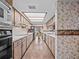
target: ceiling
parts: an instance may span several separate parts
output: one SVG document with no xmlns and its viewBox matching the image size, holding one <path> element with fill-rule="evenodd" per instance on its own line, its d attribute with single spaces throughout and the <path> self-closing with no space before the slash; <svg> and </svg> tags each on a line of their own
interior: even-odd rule
<svg viewBox="0 0 79 59">
<path fill-rule="evenodd" d="M 46 15 L 43 21 L 41 22 L 32 22 L 32 24 L 43 24 L 47 22 L 52 16 L 53 18 L 54 12 L 55 14 L 55 9 L 56 5 L 54 4 L 56 4 L 56 0 L 13 0 L 13 6 L 17 9 L 25 13 L 30 13 L 28 12 L 33 13 L 46 13 Z"/>
</svg>

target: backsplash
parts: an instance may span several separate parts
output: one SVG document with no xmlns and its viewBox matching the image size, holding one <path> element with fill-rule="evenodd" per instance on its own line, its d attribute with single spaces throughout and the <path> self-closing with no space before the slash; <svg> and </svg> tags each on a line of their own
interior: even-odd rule
<svg viewBox="0 0 79 59">
<path fill-rule="evenodd" d="M 19 36 L 27 34 L 27 30 L 22 28 L 14 27 L 13 28 L 13 36 Z"/>
<path fill-rule="evenodd" d="M 58 30 L 61 30 L 64 29 L 62 30 L 67 29 L 72 29 L 76 30 L 74 29 L 79 30 L 79 0 L 58 0 L 57 5 L 57 16 L 58 14 L 57 18 L 57 22 L 58 26 L 57 24 Z"/>
</svg>

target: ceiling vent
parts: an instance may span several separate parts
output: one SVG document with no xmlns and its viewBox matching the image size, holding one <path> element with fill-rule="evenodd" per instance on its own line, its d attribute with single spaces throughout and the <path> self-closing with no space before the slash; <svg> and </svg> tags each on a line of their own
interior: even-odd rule
<svg viewBox="0 0 79 59">
<path fill-rule="evenodd" d="M 36 9 L 36 7 L 34 6 L 29 5 L 28 8 L 31 9 Z"/>
</svg>

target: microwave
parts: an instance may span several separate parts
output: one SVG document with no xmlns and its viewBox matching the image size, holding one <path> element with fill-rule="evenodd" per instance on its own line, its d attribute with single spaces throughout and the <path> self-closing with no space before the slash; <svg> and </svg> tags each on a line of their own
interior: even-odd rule
<svg viewBox="0 0 79 59">
<path fill-rule="evenodd" d="M 11 8 L 7 6 L 2 2 L 0 0 L 0 22 L 7 23 L 7 24 L 11 24 Z"/>
<path fill-rule="evenodd" d="M 0 1 L 0 29 L 2 28 L 6 29 L 5 28 L 7 29 L 8 27 L 10 30 L 11 26 L 11 9 L 5 5 L 5 4 Z"/>
</svg>

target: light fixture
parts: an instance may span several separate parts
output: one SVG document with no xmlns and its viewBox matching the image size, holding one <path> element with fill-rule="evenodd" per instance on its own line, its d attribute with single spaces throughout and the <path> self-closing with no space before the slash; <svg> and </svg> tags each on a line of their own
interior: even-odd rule
<svg viewBox="0 0 79 59">
<path fill-rule="evenodd" d="M 23 13 L 29 18 L 44 18 L 46 13 Z"/>
<path fill-rule="evenodd" d="M 28 18 L 33 20 L 37 19 L 38 20 L 42 19 L 43 20 L 45 18 Z"/>
<path fill-rule="evenodd" d="M 46 13 L 23 13 L 31 20 L 29 21 L 36 22 L 43 22 L 43 21 L 45 17 Z"/>
<path fill-rule="evenodd" d="M 32 21 L 32 19 L 29 21 L 36 22 L 42 22 L 44 20 L 38 19 L 40 20 L 36 19 L 35 20 L 33 19 Z"/>
</svg>

